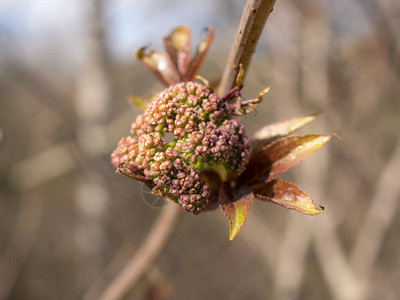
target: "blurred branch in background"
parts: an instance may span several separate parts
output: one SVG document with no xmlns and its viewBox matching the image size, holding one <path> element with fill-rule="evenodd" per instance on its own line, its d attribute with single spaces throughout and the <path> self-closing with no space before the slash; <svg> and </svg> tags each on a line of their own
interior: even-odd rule
<svg viewBox="0 0 400 300">
<path fill-rule="evenodd" d="M 0 42 L 2 46 L 0 50 L 0 65 L 2 72 L 0 72 L 0 77 L 1 81 L 7 84 L 11 88 L 21 95 L 21 98 L 26 98 L 31 101 L 39 103 L 54 114 L 56 116 L 65 122 L 69 120 L 70 116 L 68 113 L 68 95 L 64 88 L 60 88 L 56 87 L 40 72 L 29 67 L 27 63 L 8 60 L 6 55 L 1 55 L 1 52 L 19 52 L 15 47 L 10 47 L 4 38 L 0 34 Z"/>
<path fill-rule="evenodd" d="M 8 299 L 13 288 L 28 257 L 30 253 L 40 225 L 43 204 L 45 197 L 45 191 L 42 187 L 38 189 L 23 193 L 21 200 L 19 213 L 14 230 L 10 239 L 5 249 L 1 254 L 0 261 L 0 299 Z"/>
<path fill-rule="evenodd" d="M 265 265 L 265 268 L 268 272 L 272 272 L 274 270 L 279 253 L 275 251 L 271 251 L 270 249 L 276 249 L 279 247 L 281 238 L 280 233 L 275 230 L 274 229 L 271 223 L 267 221 L 260 216 L 254 213 L 246 221 L 246 226 L 247 230 L 243 231 L 243 237 L 246 241 L 249 247 L 253 248 L 260 257 L 262 261 Z"/>
<path fill-rule="evenodd" d="M 116 277 L 116 275 L 120 273 L 120 270 L 124 268 L 135 250 L 135 240 L 132 235 L 127 235 L 119 247 L 114 256 L 106 268 L 100 275 L 97 280 L 93 283 L 85 294 L 83 298 L 84 300 L 99 299 L 102 294 L 104 289 L 111 280 L 111 279 Z M 161 280 L 167 285 L 167 281 L 157 267 L 153 266 L 149 270 L 145 276 L 146 281 L 150 284 L 150 288 L 153 284 L 157 284 Z M 160 299 L 171 299 L 168 292 Z M 175 226 L 179 225 L 179 221 L 180 217 L 178 217 L 175 222 L 177 223 Z M 156 235 L 159 237 L 161 235 Z"/>
<path fill-rule="evenodd" d="M 122 268 L 126 265 L 126 261 L 131 257 L 134 250 L 134 239 L 132 235 L 127 235 L 121 243 L 112 260 L 108 264 L 106 268 L 100 273 L 95 282 L 92 283 L 90 287 L 86 292 L 83 298 L 85 300 L 98 299 L 102 293 L 104 288 L 111 279 L 117 275 Z"/>
<path fill-rule="evenodd" d="M 313 242 L 322 271 L 330 289 L 331 293 L 335 299 L 349 299 L 360 300 L 365 299 L 365 287 L 359 278 L 355 276 L 355 272 L 352 270 L 342 246 L 340 239 L 335 230 L 335 223 L 333 219 L 332 213 L 326 213 L 325 218 L 317 221 L 313 230 Z"/>
<path fill-rule="evenodd" d="M 33 156 L 19 162 L 12 167 L 10 173 L 9 178 L 11 185 L 19 190 L 26 190 L 35 188 L 49 183 L 54 180 L 63 176 L 79 167 L 78 151 L 77 146 L 75 141 L 71 141 L 50 146 Z M 106 143 L 103 154 L 107 154 L 111 152 L 114 146 L 112 142 L 113 133 L 120 126 L 120 122 L 124 124 L 129 123 L 132 117 L 132 111 L 129 110 L 122 113 L 105 125 Z M 2 139 L 2 133 L 0 128 L 0 146 Z"/>
<path fill-rule="evenodd" d="M 27 69 L 22 66 L 9 64 L 9 65 L 2 63 L 2 67 L 5 72 L 6 73 L 0 74 L 5 77 L 1 79 L 6 82 L 21 94 L 24 94 L 33 101 L 40 103 L 52 112 L 56 116 L 60 118 L 64 121 L 67 121 L 70 117 L 65 103 L 67 103 L 67 96 L 61 92 L 53 89 L 51 83 L 48 82 L 38 74 L 37 74 L 32 70 Z M 7 77 L 3 75 L 7 73 Z"/>
<path fill-rule="evenodd" d="M 353 246 L 350 256 L 352 266 L 359 276 L 365 280 L 369 279 L 386 234 L 394 220 L 395 214 L 399 207 L 400 191 L 399 179 L 397 175 L 400 169 L 400 144 L 398 144 L 393 152 L 392 157 L 388 160 L 377 184 L 375 194 L 371 201 Z"/>
<path fill-rule="evenodd" d="M 331 294 L 337 299 L 362 299 L 361 287 L 357 280 L 352 274 L 343 251 L 340 241 L 337 237 L 332 219 L 331 212 L 327 211 L 321 216 L 306 221 L 300 216 L 290 214 L 286 229 L 286 233 L 281 245 L 279 257 L 275 273 L 275 299 L 299 299 L 300 290 L 305 274 L 306 255 L 311 242 L 314 241 L 316 251 L 320 260 L 323 273 L 331 290 Z M 275 62 L 281 72 L 286 69 L 287 74 L 281 74 L 278 78 L 282 79 L 282 85 L 279 89 L 283 91 L 293 91 L 292 95 L 280 95 L 284 99 L 297 99 L 298 103 L 292 103 L 291 110 L 294 115 L 302 114 L 301 103 L 307 101 L 314 104 L 320 109 L 325 106 L 329 98 L 328 89 L 328 45 L 329 29 L 318 4 L 311 5 L 307 2 L 307 7 L 297 4 L 297 10 L 300 15 L 296 19 L 302 25 L 291 22 L 294 26 L 290 28 L 290 32 L 300 35 L 297 56 L 288 62 L 279 61 Z M 324 185 L 329 167 L 328 162 L 328 156 L 324 154 L 318 161 L 306 166 L 299 165 L 297 178 L 301 186 L 306 186 L 317 199 L 325 199 L 327 194 Z M 319 121 L 322 130 L 327 130 L 328 126 L 322 117 Z M 297 66 L 300 76 L 293 76 L 293 69 Z M 297 11 L 289 8 L 283 10 L 287 13 Z M 286 63 L 292 67 L 286 68 L 281 68 Z M 288 108 L 282 108 L 283 113 L 287 113 Z"/>
<path fill-rule="evenodd" d="M 331 43 L 329 33 L 331 29 L 328 20 L 324 17 L 325 13 L 322 5 L 314 0 L 313 5 L 303 4 L 298 6 L 303 11 L 300 20 L 302 27 L 299 49 L 300 56 L 299 61 L 299 67 L 301 71 L 300 82 L 301 103 L 306 101 L 320 108 L 325 108 L 330 101 L 329 84 L 329 60 L 330 52 L 329 47 Z M 336 216 L 331 208 L 320 218 L 313 220 L 312 233 L 312 241 L 318 258 L 321 262 L 321 270 L 335 299 L 363 299 L 362 288 L 358 280 L 354 275 L 348 263 L 341 241 L 336 232 L 338 222 L 334 221 Z M 319 161 L 314 161 L 314 165 L 299 169 L 303 172 L 299 178 L 306 178 L 308 184 L 314 186 L 314 194 L 317 199 L 325 199 L 328 191 L 324 183 L 328 180 L 329 168 L 329 154 L 327 149 L 320 157 Z M 319 120 L 320 130 L 329 131 L 327 119 L 323 117 Z"/>
<path fill-rule="evenodd" d="M 106 180 L 102 175 L 102 163 L 105 159 L 107 137 L 105 124 L 109 119 L 112 98 L 111 81 L 108 70 L 108 57 L 104 27 L 104 10 L 105 2 L 101 0 L 90 0 L 82 3 L 82 8 L 84 15 L 82 33 L 80 43 L 82 50 L 82 55 L 78 67 L 76 77 L 76 92 L 74 104 L 77 116 L 76 133 L 79 152 L 81 173 L 77 183 L 76 198 L 76 207 L 78 215 L 78 221 L 74 229 L 74 236 L 78 251 L 78 256 L 81 263 L 80 278 L 75 279 L 86 285 L 90 274 L 97 274 L 101 271 L 103 264 L 103 253 L 107 248 L 106 239 L 105 216 L 110 200 L 109 190 Z"/>
<path fill-rule="evenodd" d="M 122 299 L 152 267 L 155 261 L 160 255 L 175 232 L 180 222 L 183 212 L 182 208 L 174 203 L 169 203 L 163 210 L 157 218 L 152 227 L 145 240 L 135 254 L 117 276 L 107 286 L 100 299 L 105 300 Z"/>
<path fill-rule="evenodd" d="M 300 288 L 304 277 L 306 257 L 311 237 L 312 227 L 312 221 L 311 217 L 296 215 L 298 214 L 289 213 L 283 230 L 283 234 L 277 249 L 279 254 L 276 261 L 273 273 L 273 293 L 274 299 L 298 299 L 300 292 Z M 285 101 L 290 98 L 290 106 L 285 105 L 281 102 L 276 106 L 277 119 L 287 118 L 289 116 L 301 115 L 303 112 L 300 105 L 300 95 L 298 91 L 298 75 L 299 52 L 294 49 L 282 49 L 273 53 L 271 73 L 274 84 L 273 88 L 276 95 L 276 99 L 284 99 L 279 101 Z M 286 27 L 288 31 L 294 36 L 299 36 L 300 32 L 298 23 L 297 23 L 299 11 L 292 6 L 291 3 L 283 2 L 280 8 L 280 14 L 277 14 L 277 18 L 287 20 Z M 303 176 L 296 176 L 298 185 L 302 186 L 309 179 Z M 318 183 L 314 183 L 311 188 L 306 186 L 305 189 L 312 192 L 314 188 L 318 186 Z"/>
<path fill-rule="evenodd" d="M 397 14 L 399 9 L 397 1 L 390 0 L 385 2 L 379 0 L 363 1 L 357 0 L 358 4 L 365 13 L 369 19 L 379 30 L 380 38 L 383 38 L 387 47 L 386 50 L 390 61 L 393 65 L 396 72 L 397 72 L 397 76 L 400 76 L 400 57 L 399 34 L 400 32 L 397 19 L 398 18 Z M 392 9 L 396 6 L 397 4 L 397 9 Z M 391 2 L 391 5 L 387 4 Z"/>
<path fill-rule="evenodd" d="M 28 168 L 24 170 L 31 170 L 30 168 L 34 168 L 41 169 L 41 165 L 37 165 L 37 160 L 32 166 L 24 165 L 19 167 L 18 172 L 14 172 L 11 178 L 13 184 L 21 194 L 18 213 L 15 225 L 4 252 L 0 253 L 0 299 L 8 299 L 25 264 L 29 256 L 36 238 L 41 222 L 43 208 L 46 196 L 46 187 L 41 186 L 36 188 L 30 183 L 29 178 L 24 177 L 24 171 L 23 167 Z M 39 115 L 32 119 L 32 129 L 28 147 L 31 153 L 46 146 L 51 143 L 51 138 L 54 128 L 47 126 L 51 123 L 44 124 L 42 117 L 44 115 Z M 43 173 L 38 177 L 43 178 Z M 23 183 L 18 183 L 20 179 Z M 21 175 L 21 178 L 16 177 Z"/>
<path fill-rule="evenodd" d="M 18 163 L 11 169 L 10 176 L 10 183 L 16 188 L 23 191 L 35 188 L 46 184 L 59 177 L 63 176 L 77 167 L 77 157 L 76 159 L 77 149 L 72 143 L 65 143 L 63 144 L 57 144 L 47 148 L 38 154 L 32 157 Z"/>
<path fill-rule="evenodd" d="M 249 73 L 245 89 L 258 90 L 268 84 L 272 89 L 255 117 L 249 117 L 249 132 L 254 124 L 325 110 L 313 127 L 318 132 L 336 131 L 343 139 L 333 143 L 305 166 L 298 166 L 295 180 L 326 207 L 326 212 L 315 218 L 295 215 L 270 206 L 252 213 L 238 239 L 229 244 L 223 240 L 226 228 L 213 213 L 188 219 L 170 247 L 157 260 L 157 268 L 151 267 L 132 293 L 142 293 L 148 282 L 159 281 L 161 271 L 175 289 L 174 299 L 234 298 L 323 299 L 396 299 L 400 292 L 399 217 L 399 135 L 399 28 L 400 5 L 396 0 L 345 2 L 280 0 L 274 5 L 279 12 L 268 20 L 271 29 L 266 40 L 261 34 L 259 51 L 253 58 L 253 66 L 245 68 Z M 86 25 L 79 26 L 82 39 L 73 42 L 71 47 L 81 46 L 79 72 L 59 74 L 53 61 L 42 68 L 31 63 L 31 40 L 24 44 L 7 36 L 4 14 L 0 13 L 1 56 L 0 61 L 0 226 L 0 298 L 79 299 L 94 279 L 98 278 L 84 299 L 98 299 L 111 279 L 116 277 L 148 231 L 146 220 L 151 220 L 157 212 L 144 208 L 141 201 L 133 201 L 136 187 L 113 175 L 108 156 L 118 137 L 135 116 L 123 100 L 112 102 L 112 84 L 118 94 L 114 99 L 123 99 L 131 93 L 145 93 L 151 86 L 140 69 L 133 69 L 131 55 L 114 57 L 109 68 L 104 37 L 104 8 L 111 25 L 106 31 L 115 33 L 115 25 L 123 18 L 125 31 L 136 34 L 137 25 L 130 14 L 134 11 L 153 13 L 152 31 L 158 33 L 164 25 L 162 16 L 169 16 L 168 28 L 178 25 L 176 8 L 182 1 L 165 2 L 161 7 L 134 4 L 121 3 L 93 1 L 76 3 Z M 186 22 L 192 26 L 213 23 L 218 38 L 204 69 L 204 74 L 223 68 L 224 47 L 232 34 L 232 14 L 240 14 L 240 2 L 210 1 L 203 5 L 211 6 L 209 19 Z M 54 40 L 48 38 L 48 43 L 38 55 L 46 56 L 54 46 Z M 133 269 L 145 266 L 157 256 L 153 253 Z M 109 40 L 109 49 L 122 36 L 118 33 Z M 231 60 L 230 71 L 232 84 L 237 72 Z M 69 204 L 70 190 L 76 189 L 76 201 Z M 39 119 L 45 124 L 44 129 L 31 125 Z M 51 193 L 52 201 L 45 202 L 46 195 Z M 138 282 L 136 272 L 129 281 Z M 210 258 L 211 252 L 224 259 Z M 34 141 L 45 135 L 47 141 Z M 53 54 L 62 59 L 63 51 Z M 245 256 L 237 263 L 238 253 Z M 75 117 L 70 104 L 75 103 Z M 129 49 L 137 47 L 130 41 Z M 27 143 L 39 145 L 27 148 Z M 200 282 L 204 288 L 196 290 Z"/>
</svg>

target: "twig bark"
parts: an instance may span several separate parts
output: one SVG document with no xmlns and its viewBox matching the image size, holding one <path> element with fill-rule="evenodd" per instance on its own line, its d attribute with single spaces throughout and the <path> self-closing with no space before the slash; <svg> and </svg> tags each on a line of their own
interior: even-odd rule
<svg viewBox="0 0 400 300">
<path fill-rule="evenodd" d="M 134 287 L 143 276 L 149 269 L 157 258 L 161 253 L 171 238 L 181 220 L 182 212 L 183 212 L 181 207 L 175 204 L 168 204 L 163 210 L 153 225 L 151 230 L 146 239 L 143 243 L 140 248 L 117 277 L 110 283 L 100 298 L 102 300 L 109 300 L 120 299 L 126 295 L 132 287 Z"/>
<path fill-rule="evenodd" d="M 245 71 L 243 79 L 245 78 L 247 68 L 250 63 L 252 56 L 255 51 L 256 46 L 265 24 L 272 10 L 276 0 L 247 0 L 242 15 L 237 31 L 235 35 L 233 44 L 232 44 L 225 68 L 218 91 L 219 95 L 224 95 L 234 86 L 237 73 L 239 69 L 239 64 L 243 64 L 244 70 Z"/>
</svg>

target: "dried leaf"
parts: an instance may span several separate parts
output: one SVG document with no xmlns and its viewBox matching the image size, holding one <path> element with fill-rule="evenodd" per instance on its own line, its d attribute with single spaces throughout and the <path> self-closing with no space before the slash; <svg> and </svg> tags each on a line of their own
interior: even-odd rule
<svg viewBox="0 0 400 300">
<path fill-rule="evenodd" d="M 155 51 L 150 52 L 146 52 L 146 48 L 140 48 L 136 53 L 136 57 L 141 64 L 145 67 L 162 83 L 167 86 L 175 84 L 179 82 L 180 78 L 177 70 L 168 54 L 163 52 Z"/>
<path fill-rule="evenodd" d="M 175 28 L 172 33 L 164 38 L 164 42 L 165 48 L 171 59 L 174 63 L 181 76 L 182 81 L 188 70 L 190 63 L 191 41 L 191 32 L 189 28 L 185 26 L 181 26 Z"/>
<path fill-rule="evenodd" d="M 212 42 L 214 37 L 214 33 L 213 29 L 211 26 L 207 27 L 207 36 L 199 43 L 196 54 L 190 64 L 189 69 L 184 79 L 189 81 L 193 80 L 200 68 L 207 54 Z"/>
<path fill-rule="evenodd" d="M 252 189 L 255 197 L 261 200 L 272 202 L 287 208 L 295 210 L 304 214 L 310 215 L 314 215 L 319 214 L 325 210 L 321 205 L 317 205 L 308 194 L 301 190 L 296 184 L 277 179 L 264 183 L 257 184 L 252 186 Z"/>
<path fill-rule="evenodd" d="M 233 196 L 229 183 L 226 182 L 221 185 L 219 196 L 219 203 L 222 210 L 228 219 L 230 227 L 229 241 L 233 240 L 243 226 L 247 218 L 248 212 L 253 200 L 253 195 L 249 187 L 244 187 L 235 193 L 235 196 Z"/>
<path fill-rule="evenodd" d="M 272 140 L 281 137 L 285 136 L 301 128 L 307 124 L 315 120 L 320 113 L 320 112 L 312 114 L 305 116 L 292 118 L 267 125 L 258 130 L 254 135 L 252 139 L 257 148 L 260 148 L 264 146 Z"/>
<path fill-rule="evenodd" d="M 239 179 L 240 184 L 251 183 L 270 180 L 282 173 L 293 167 L 317 150 L 330 140 L 331 135 L 303 135 L 301 136 L 289 136 L 278 139 L 260 150 L 253 153 L 247 166 L 246 170 L 242 174 Z"/>
</svg>

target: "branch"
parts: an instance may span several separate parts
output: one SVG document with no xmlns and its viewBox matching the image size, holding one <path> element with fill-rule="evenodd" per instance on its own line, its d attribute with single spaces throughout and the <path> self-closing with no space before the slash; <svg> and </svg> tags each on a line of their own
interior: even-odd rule
<svg viewBox="0 0 400 300">
<path fill-rule="evenodd" d="M 399 205 L 399 200 L 400 188 L 398 182 L 398 171 L 400 167 L 400 142 L 396 148 L 382 173 L 381 173 L 375 194 L 367 211 L 363 222 L 361 225 L 352 250 L 350 255 L 350 259 L 353 267 L 359 275 L 367 279 L 370 275 L 382 246 L 385 236 L 391 225 L 394 221 L 396 216 L 396 212 Z"/>
<path fill-rule="evenodd" d="M 327 211 L 324 216 L 324 218 L 319 219 L 314 223 L 313 238 L 313 242 L 323 275 L 334 299 L 364 299 L 365 286 L 364 286 L 362 281 L 355 275 L 347 259 L 339 238 L 335 229 L 335 221 L 331 213 Z"/>
<path fill-rule="evenodd" d="M 20 273 L 26 262 L 32 249 L 38 230 L 39 230 L 45 197 L 44 198 L 45 190 L 43 189 L 37 189 L 23 194 L 21 202 L 21 207 L 13 233 L 0 258 L 0 299 L 8 299 L 17 280 Z"/>
<path fill-rule="evenodd" d="M 244 70 L 244 78 L 246 74 L 247 68 L 250 63 L 252 56 L 255 51 L 256 46 L 265 24 L 272 10 L 276 0 L 247 0 L 242 15 L 227 61 L 227 62 L 218 91 L 220 95 L 226 94 L 234 85 L 240 63 L 243 64 Z"/>
<path fill-rule="evenodd" d="M 312 234 L 312 219 L 306 219 L 302 216 L 297 214 L 289 214 L 287 223 L 285 227 L 285 231 L 279 247 L 279 255 L 276 260 L 273 281 L 273 291 L 274 299 L 297 299 L 300 292 L 300 286 L 304 277 L 304 273 L 306 261 L 305 261 Z"/>
<path fill-rule="evenodd" d="M 75 156 L 76 151 L 74 145 L 71 143 L 62 143 L 53 145 L 44 150 L 40 153 L 32 157 L 20 162 L 11 168 L 9 179 L 12 185 L 19 190 L 26 191 L 38 187 L 66 174 L 77 166 L 77 162 Z"/>
<path fill-rule="evenodd" d="M 134 287 L 149 269 L 157 258 L 162 252 L 171 238 L 181 220 L 182 208 L 175 204 L 168 204 L 163 210 L 153 225 L 151 230 L 146 239 L 126 266 L 108 286 L 103 294 L 100 298 L 102 300 L 107 300 L 120 299 L 126 295 L 132 287 Z"/>
<path fill-rule="evenodd" d="M 126 263 L 132 255 L 131 255 L 134 250 L 134 238 L 129 233 L 124 239 L 119 247 L 114 254 L 113 258 L 111 260 L 102 272 L 97 276 L 97 281 L 93 282 L 82 298 L 82 300 L 97 300 L 104 290 L 104 289 L 109 281 L 109 279 L 115 277 L 119 272 L 126 264 Z"/>
</svg>

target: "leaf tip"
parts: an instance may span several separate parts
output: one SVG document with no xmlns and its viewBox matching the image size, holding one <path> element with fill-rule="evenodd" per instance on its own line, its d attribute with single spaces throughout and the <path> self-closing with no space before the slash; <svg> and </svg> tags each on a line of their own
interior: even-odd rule
<svg viewBox="0 0 400 300">
<path fill-rule="evenodd" d="M 232 242 L 240 230 L 241 228 L 242 227 L 238 228 L 232 228 L 232 226 L 230 226 L 229 241 L 230 242 Z"/>
<path fill-rule="evenodd" d="M 144 55 L 145 50 L 146 52 L 147 47 L 143 47 L 139 49 L 134 53 L 136 58 L 139 60 L 142 60 Z"/>
<path fill-rule="evenodd" d="M 332 137 L 332 136 L 336 136 L 335 134 L 331 133 L 332 134 L 324 135 L 317 135 L 316 138 L 317 143 L 316 144 L 316 149 L 313 151 L 317 150 L 326 144 Z"/>
<path fill-rule="evenodd" d="M 321 213 L 325 211 L 325 207 L 319 203 L 318 204 L 317 206 L 316 204 L 316 211 L 318 211 L 314 214 L 316 215 Z"/>
</svg>

